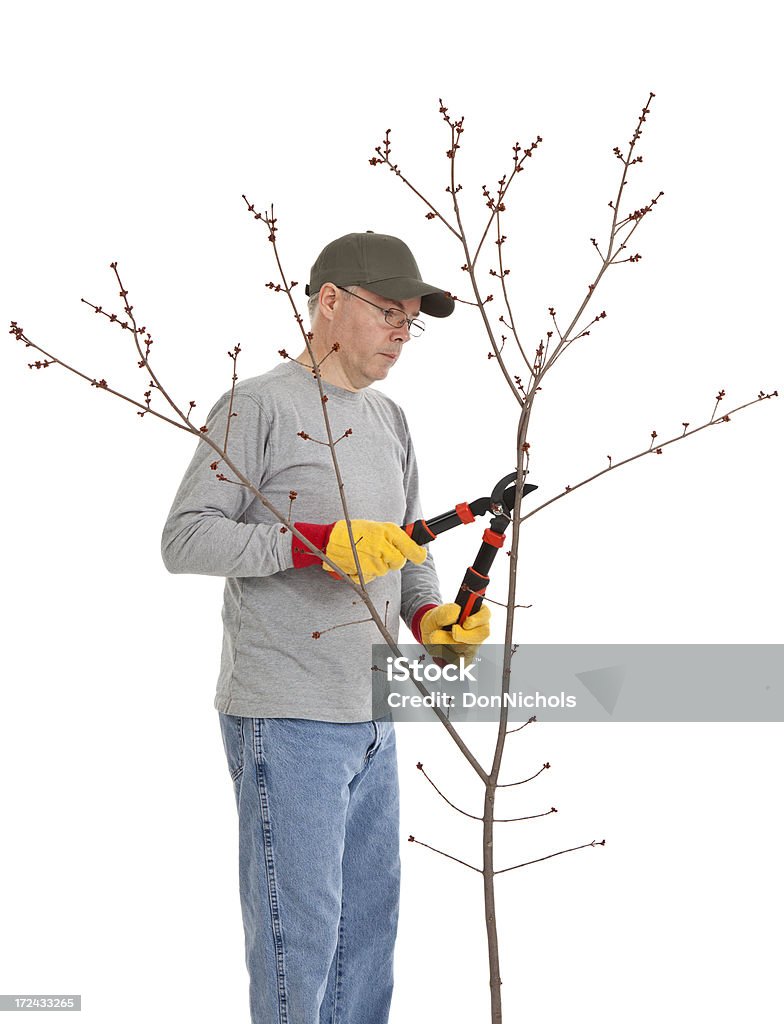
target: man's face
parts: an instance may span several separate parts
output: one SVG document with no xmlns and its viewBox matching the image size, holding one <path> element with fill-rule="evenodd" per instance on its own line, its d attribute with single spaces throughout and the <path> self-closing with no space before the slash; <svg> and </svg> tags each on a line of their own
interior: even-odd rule
<svg viewBox="0 0 784 1024">
<path fill-rule="evenodd" d="M 404 300 L 393 300 L 357 286 L 355 296 L 338 289 L 335 299 L 331 336 L 340 346 L 339 351 L 330 355 L 329 360 L 336 359 L 340 364 L 347 382 L 353 389 L 358 390 L 386 377 L 400 355 L 403 346 L 409 339 L 408 324 L 396 329 L 386 323 L 382 310 L 391 309 L 403 312 L 407 318 L 414 319 L 419 315 L 420 297 Z"/>
</svg>

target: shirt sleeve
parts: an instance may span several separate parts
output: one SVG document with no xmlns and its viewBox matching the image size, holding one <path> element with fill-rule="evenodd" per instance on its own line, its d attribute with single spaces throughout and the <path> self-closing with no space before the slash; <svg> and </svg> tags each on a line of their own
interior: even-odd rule
<svg viewBox="0 0 784 1024">
<path fill-rule="evenodd" d="M 233 481 L 233 473 L 209 444 L 200 441 L 176 494 L 163 530 L 161 548 L 164 565 L 171 573 L 193 573 L 225 577 L 264 577 L 293 567 L 292 534 L 281 525 L 246 522 L 246 512 L 256 496 L 246 487 Z M 227 454 L 239 471 L 261 491 L 264 479 L 266 446 L 269 436 L 269 422 L 263 408 L 253 396 L 234 393 Z M 206 418 L 210 436 L 222 444 L 231 393 L 225 393 Z M 216 475 L 221 472 L 230 479 L 221 481 Z M 216 461 L 220 463 L 214 470 L 210 465 Z"/>
<path fill-rule="evenodd" d="M 425 605 L 439 605 L 443 603 L 440 591 L 438 576 L 433 558 L 428 546 L 427 559 L 420 566 L 408 560 L 401 570 L 401 616 L 409 629 L 411 629 L 416 615 Z M 406 524 L 422 518 L 419 494 L 419 477 L 416 459 L 405 415 L 400 411 L 405 432 L 406 452 L 406 464 L 404 474 L 404 487 L 406 499 Z"/>
</svg>

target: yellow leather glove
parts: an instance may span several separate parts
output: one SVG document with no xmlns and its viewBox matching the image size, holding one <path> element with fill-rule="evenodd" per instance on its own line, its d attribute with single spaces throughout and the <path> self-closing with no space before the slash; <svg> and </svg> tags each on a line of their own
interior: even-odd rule
<svg viewBox="0 0 784 1024">
<path fill-rule="evenodd" d="M 434 658 L 438 657 L 454 665 L 459 665 L 461 658 L 466 666 L 472 663 L 481 644 L 490 635 L 490 607 L 484 602 L 479 611 L 468 616 L 461 627 L 457 622 L 461 609 L 457 603 L 447 603 L 431 609 L 424 614 L 420 623 L 420 631 L 423 645 Z"/>
<path fill-rule="evenodd" d="M 427 556 L 426 548 L 415 543 L 397 524 L 357 519 L 352 519 L 351 523 L 354 540 L 363 575 L 366 583 L 386 574 L 390 570 L 402 569 L 408 559 L 420 565 Z M 334 524 L 324 554 L 336 563 L 354 583 L 360 583 L 349 538 L 347 523 L 342 519 Z M 322 568 L 331 572 L 331 568 L 326 562 L 322 562 Z"/>
</svg>

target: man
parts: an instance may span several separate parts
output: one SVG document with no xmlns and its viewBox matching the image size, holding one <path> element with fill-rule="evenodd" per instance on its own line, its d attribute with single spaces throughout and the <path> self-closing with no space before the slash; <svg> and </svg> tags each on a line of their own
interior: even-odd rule
<svg viewBox="0 0 784 1024">
<path fill-rule="evenodd" d="M 225 576 L 223 652 L 215 702 L 239 814 L 240 887 L 253 1024 L 383 1024 L 388 1020 L 399 896 L 398 785 L 394 730 L 391 718 L 373 719 L 371 708 L 371 645 L 382 638 L 358 596 L 242 486 L 217 479 L 214 450 L 200 443 L 179 489 L 163 532 L 162 553 L 168 570 Z M 489 635 L 487 606 L 457 627 L 458 605 L 442 603 L 432 557 L 397 525 L 420 518 L 417 466 L 404 414 L 395 402 L 369 386 L 386 377 L 412 333 L 424 328 L 418 315 L 449 316 L 455 303 L 441 290 L 424 282 L 408 246 L 393 236 L 365 232 L 346 235 L 326 245 L 312 268 L 309 285 L 314 357 L 320 369 L 345 494 L 367 591 L 395 638 L 401 615 L 419 641 L 470 650 Z M 228 456 L 277 509 L 287 509 L 294 491 L 295 526 L 355 581 L 358 577 L 325 430 L 318 387 L 307 350 L 262 375 L 239 383 L 234 390 Z M 206 421 L 214 436 L 224 436 L 230 393 L 217 402 Z"/>
</svg>

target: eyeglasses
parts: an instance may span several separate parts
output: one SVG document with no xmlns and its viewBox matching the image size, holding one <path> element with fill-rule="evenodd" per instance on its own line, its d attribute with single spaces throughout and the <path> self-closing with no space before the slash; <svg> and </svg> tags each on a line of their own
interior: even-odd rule
<svg viewBox="0 0 784 1024">
<path fill-rule="evenodd" d="M 373 306 L 384 314 L 385 321 L 390 326 L 397 329 L 402 329 L 404 325 L 408 325 L 409 335 L 412 337 L 419 337 L 424 331 L 426 326 L 420 319 L 413 319 L 406 317 L 402 310 L 398 309 L 385 309 L 357 294 L 353 292 L 349 292 L 347 288 L 340 286 L 336 286 L 341 290 Z"/>
</svg>

